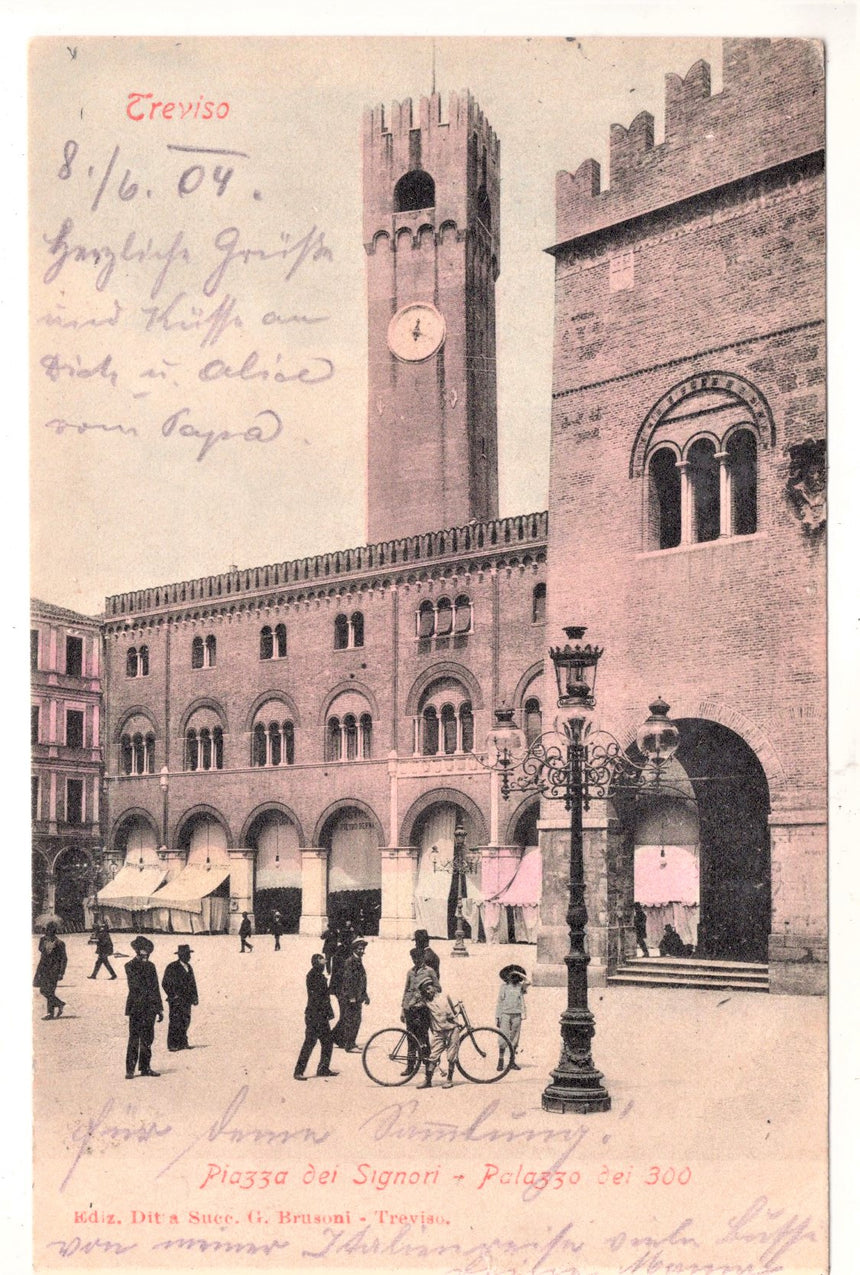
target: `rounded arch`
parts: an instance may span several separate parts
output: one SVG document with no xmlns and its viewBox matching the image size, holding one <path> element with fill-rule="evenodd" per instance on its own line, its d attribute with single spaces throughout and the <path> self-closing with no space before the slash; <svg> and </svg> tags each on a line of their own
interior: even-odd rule
<svg viewBox="0 0 860 1275">
<path fill-rule="evenodd" d="M 210 818 L 222 828 L 225 834 L 228 848 L 233 848 L 235 843 L 230 826 L 225 816 L 216 808 L 205 803 L 200 803 L 191 807 L 183 813 L 175 820 L 173 834 L 170 840 L 170 844 L 178 847 L 184 844 L 183 839 L 189 836 L 193 823 L 197 820 L 203 818 Z"/>
<path fill-rule="evenodd" d="M 84 858 L 90 870 L 94 868 L 94 860 L 90 849 L 85 846 L 75 845 L 67 845 L 59 848 L 54 855 L 50 863 L 51 872 L 56 875 L 58 871 L 62 871 L 64 865 L 60 862 L 69 856 L 68 865 L 70 871 L 75 871 Z"/>
<path fill-rule="evenodd" d="M 123 834 L 126 830 L 126 826 L 136 822 L 145 824 L 155 836 L 156 844 L 160 844 L 161 830 L 156 820 L 149 811 L 141 807 L 128 807 L 113 820 L 110 828 L 107 843 L 112 849 L 116 849 L 120 843 Z"/>
<path fill-rule="evenodd" d="M 244 731 L 250 731 L 253 727 L 256 715 L 264 705 L 273 701 L 283 704 L 289 712 L 290 718 L 296 727 L 301 726 L 298 710 L 293 699 L 285 692 L 278 690 L 269 690 L 261 693 L 253 701 L 247 713 L 243 726 Z"/>
<path fill-rule="evenodd" d="M 524 819 L 524 816 L 534 815 L 535 823 L 539 816 L 540 804 L 540 797 L 535 794 L 527 794 L 514 808 L 508 818 L 504 829 L 503 844 L 508 845 L 514 845 L 519 844 L 517 837 L 518 827 Z M 533 844 L 537 845 L 537 839 Z"/>
<path fill-rule="evenodd" d="M 379 711 L 376 698 L 367 683 L 353 679 L 343 679 L 332 688 L 324 700 L 318 718 L 318 728 L 322 729 L 327 722 L 332 704 L 338 697 L 346 692 L 352 692 L 360 695 L 367 700 L 372 715 L 375 720 L 379 720 Z"/>
<path fill-rule="evenodd" d="M 318 846 L 322 845 L 321 838 L 326 830 L 326 826 L 342 811 L 356 809 L 362 812 L 371 822 L 378 838 L 380 847 L 385 845 L 385 834 L 382 823 L 372 808 L 366 803 L 356 798 L 348 797 L 342 797 L 331 803 L 320 815 L 314 829 L 312 845 Z"/>
<path fill-rule="evenodd" d="M 722 392 L 729 401 L 733 400 L 740 406 L 746 408 L 757 431 L 762 446 L 775 445 L 776 430 L 772 412 L 767 400 L 758 388 L 745 378 L 736 374 L 718 371 L 709 371 L 684 378 L 671 387 L 650 409 L 637 430 L 631 453 L 629 472 L 630 478 L 643 476 L 646 456 L 655 430 L 665 416 L 683 399 L 710 391 Z"/>
<path fill-rule="evenodd" d="M 716 454 L 720 449 L 720 441 L 718 436 L 711 431 L 707 430 L 700 430 L 691 436 L 684 445 L 681 458 L 683 462 L 688 462 L 693 448 L 704 442 L 712 445 Z M 660 449 L 655 447 L 655 451 Z"/>
<path fill-rule="evenodd" d="M 415 716 L 418 712 L 418 706 L 420 699 L 431 683 L 441 678 L 450 678 L 460 681 L 468 691 L 473 710 L 483 709 L 483 698 L 479 683 L 475 677 L 464 665 L 451 661 L 441 661 L 425 669 L 414 681 L 406 699 L 404 711 L 407 716 Z"/>
<path fill-rule="evenodd" d="M 481 845 L 487 844 L 488 838 L 487 824 L 482 811 L 472 798 L 456 788 L 436 788 L 422 794 L 410 805 L 401 821 L 398 844 L 402 846 L 411 845 L 416 823 L 422 814 L 432 806 L 441 803 L 460 806 L 469 814 Z"/>
<path fill-rule="evenodd" d="M 226 711 L 217 700 L 207 697 L 199 697 L 193 701 L 186 708 L 180 721 L 178 732 L 180 737 L 184 737 L 186 730 L 193 715 L 200 710 L 210 710 L 217 716 L 224 732 L 228 733 L 228 721 Z"/>
<path fill-rule="evenodd" d="M 266 801 L 255 807 L 246 817 L 240 831 L 239 845 L 245 848 L 249 843 L 249 837 L 256 822 L 269 813 L 276 813 L 282 815 L 296 827 L 299 840 L 299 845 L 303 847 L 307 844 L 300 819 L 291 808 L 282 802 L 274 801 Z"/>
<path fill-rule="evenodd" d="M 435 206 L 435 182 L 431 175 L 424 169 L 413 169 L 403 174 L 396 184 L 394 190 L 394 206 L 396 212 L 415 211 Z"/>
<path fill-rule="evenodd" d="M 384 230 L 380 230 L 375 233 L 371 242 L 371 253 L 375 254 L 378 250 L 387 248 L 391 250 L 391 237 L 388 232 Z"/>
<path fill-rule="evenodd" d="M 673 721 L 698 719 L 727 727 L 742 739 L 757 757 L 768 784 L 771 798 L 787 786 L 787 775 L 781 760 L 772 742 L 761 728 L 753 721 L 731 705 L 709 700 L 701 701 L 688 697 L 671 703 L 670 716 Z M 617 736 L 625 751 L 635 744 L 636 733 L 643 719 L 642 713 L 635 721 L 632 714 Z"/>
<path fill-rule="evenodd" d="M 513 696 L 513 706 L 518 723 L 522 726 L 522 717 L 523 705 L 527 692 L 532 689 L 533 685 L 538 678 L 542 679 L 545 672 L 545 663 L 541 660 L 534 663 L 527 668 L 520 678 L 515 688 Z M 543 684 L 541 679 L 541 693 L 538 697 L 543 701 Z"/>
<path fill-rule="evenodd" d="M 149 723 L 153 731 L 158 734 L 159 729 L 152 713 L 146 706 L 139 704 L 127 708 L 118 720 L 113 732 L 113 743 L 119 742 L 127 724 L 136 717 L 142 717 Z"/>
</svg>

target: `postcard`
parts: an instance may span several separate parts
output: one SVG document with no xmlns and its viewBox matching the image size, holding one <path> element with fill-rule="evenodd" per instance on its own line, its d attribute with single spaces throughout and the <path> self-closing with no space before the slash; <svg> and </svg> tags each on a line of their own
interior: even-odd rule
<svg viewBox="0 0 860 1275">
<path fill-rule="evenodd" d="M 49 36 L 29 45 L 29 166 L 34 1263 L 36 1270 L 429 1271 L 447 1275 L 817 1275 L 828 1268 L 827 814 L 824 43 L 804 38 Z"/>
</svg>

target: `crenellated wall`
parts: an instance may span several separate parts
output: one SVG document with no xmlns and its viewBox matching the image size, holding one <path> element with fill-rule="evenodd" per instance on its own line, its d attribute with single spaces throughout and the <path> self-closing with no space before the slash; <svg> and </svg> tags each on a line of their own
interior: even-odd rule
<svg viewBox="0 0 860 1275">
<path fill-rule="evenodd" d="M 601 191 L 600 165 L 586 158 L 574 172 L 558 172 L 556 186 L 556 246 L 689 198 L 752 174 L 820 150 L 824 146 L 825 112 L 823 49 L 819 42 L 806 40 L 728 39 L 724 41 L 722 92 L 711 95 L 710 67 L 700 60 L 683 77 L 668 73 L 665 84 L 665 141 L 654 145 L 654 117 L 643 110 L 626 128 L 618 123 L 611 126 L 609 186 Z"/>
</svg>

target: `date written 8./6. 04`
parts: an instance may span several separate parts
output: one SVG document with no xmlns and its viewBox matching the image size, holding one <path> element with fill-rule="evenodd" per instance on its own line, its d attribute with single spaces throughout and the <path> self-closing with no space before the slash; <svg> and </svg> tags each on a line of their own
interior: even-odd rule
<svg viewBox="0 0 860 1275">
<path fill-rule="evenodd" d="M 688 1185 L 692 1178 L 692 1172 L 689 1166 L 652 1165 L 634 1178 L 634 1165 L 623 1169 L 617 1169 L 604 1164 L 597 1179 L 599 1185 L 629 1185 L 634 1182 L 650 1186 Z"/>
</svg>

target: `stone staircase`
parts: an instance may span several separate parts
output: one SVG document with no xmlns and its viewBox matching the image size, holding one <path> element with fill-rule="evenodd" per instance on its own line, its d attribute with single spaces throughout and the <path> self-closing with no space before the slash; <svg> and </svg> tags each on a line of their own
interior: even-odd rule
<svg viewBox="0 0 860 1275">
<path fill-rule="evenodd" d="M 740 991 L 769 992 L 768 965 L 735 961 L 701 959 L 697 958 L 642 957 L 618 966 L 616 972 L 607 978 L 610 986 L 640 986 L 670 988 L 690 988 Z"/>
</svg>

